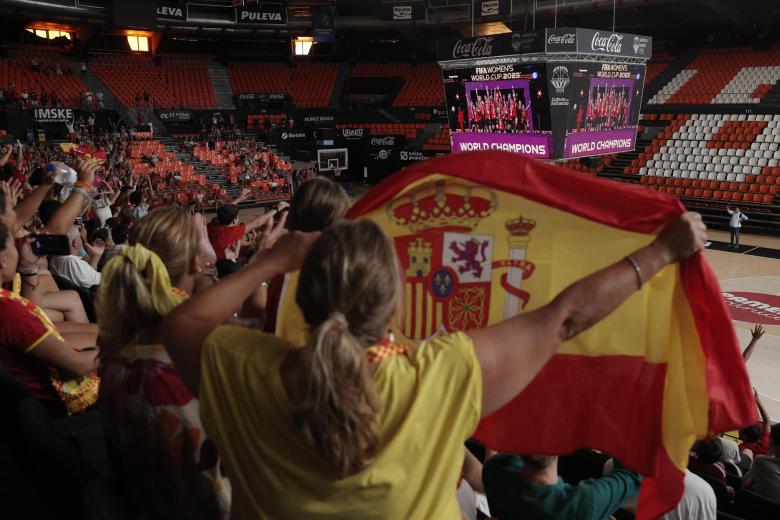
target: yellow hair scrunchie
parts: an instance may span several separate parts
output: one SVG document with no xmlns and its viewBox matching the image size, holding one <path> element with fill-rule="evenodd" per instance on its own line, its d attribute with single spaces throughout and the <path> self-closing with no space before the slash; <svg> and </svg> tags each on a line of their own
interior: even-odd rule
<svg viewBox="0 0 780 520">
<path fill-rule="evenodd" d="M 112 259 L 104 266 L 101 287 L 109 287 L 116 272 L 127 262 L 131 263 L 139 273 L 143 274 L 150 284 L 150 291 L 154 308 L 161 316 L 165 316 L 185 299 L 180 292 L 172 290 L 170 279 L 167 269 L 158 255 L 154 252 L 140 244 L 136 244 L 132 246 L 121 246 L 119 254 Z"/>
</svg>

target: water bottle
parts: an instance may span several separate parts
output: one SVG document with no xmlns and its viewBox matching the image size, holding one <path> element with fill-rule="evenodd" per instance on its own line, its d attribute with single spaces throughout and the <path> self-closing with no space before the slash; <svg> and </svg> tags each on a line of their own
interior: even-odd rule
<svg viewBox="0 0 780 520">
<path fill-rule="evenodd" d="M 72 187 L 77 179 L 77 172 L 69 166 L 63 163 L 50 163 L 48 166 L 48 170 L 53 173 L 54 177 L 53 182 L 66 187 Z"/>
</svg>

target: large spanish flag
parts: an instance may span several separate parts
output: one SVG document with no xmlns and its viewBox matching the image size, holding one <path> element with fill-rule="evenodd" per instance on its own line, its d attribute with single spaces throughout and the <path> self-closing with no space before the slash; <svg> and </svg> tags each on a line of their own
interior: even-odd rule
<svg viewBox="0 0 780 520">
<path fill-rule="evenodd" d="M 371 218 L 393 238 L 405 277 L 405 316 L 397 326 L 409 339 L 420 340 L 435 334 L 483 327 L 544 305 L 569 284 L 616 261 L 651 242 L 663 226 L 685 210 L 677 199 L 624 184 L 590 177 L 503 151 L 454 154 L 422 162 L 401 170 L 375 187 L 350 210 L 349 218 Z M 532 383 L 508 405 L 482 421 L 475 436 L 493 449 L 517 453 L 564 454 L 584 446 L 606 451 L 646 477 L 640 494 L 638 518 L 654 518 L 674 507 L 682 495 L 689 450 L 693 440 L 756 422 L 756 412 L 748 378 L 719 285 L 703 256 L 698 254 L 683 263 L 666 267 L 599 324 L 563 345 Z"/>
</svg>

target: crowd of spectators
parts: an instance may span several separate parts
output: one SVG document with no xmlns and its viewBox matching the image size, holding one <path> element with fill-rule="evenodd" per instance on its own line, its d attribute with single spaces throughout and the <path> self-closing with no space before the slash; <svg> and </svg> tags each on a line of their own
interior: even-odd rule
<svg viewBox="0 0 780 520">
<path fill-rule="evenodd" d="M 56 91 L 49 92 L 42 86 L 39 91 L 31 89 L 18 92 L 15 83 L 6 88 L 0 88 L 0 107 L 4 110 L 15 108 L 25 109 L 30 108 L 58 108 L 62 107 L 62 102 Z"/>
<path fill-rule="evenodd" d="M 479 420 L 513 399 L 534 377 L 561 344 L 605 317 L 657 271 L 702 249 L 706 236 L 699 216 L 687 213 L 667 226 L 653 244 L 632 254 L 638 270 L 623 259 L 571 285 L 548 305 L 491 327 L 436 337 L 413 347 L 397 343 L 387 331 L 400 307 L 402 284 L 392 243 L 375 223 L 342 220 L 352 201 L 339 185 L 310 171 L 298 172 L 293 200 L 247 219 L 237 206 L 249 192 L 221 203 L 214 218 L 198 213 L 197 204 L 180 206 L 158 197 L 154 176 L 133 176 L 129 159 L 133 141 L 119 130 L 96 132 L 86 123 L 73 126 L 78 144 L 107 152 L 104 163 L 84 159 L 74 164 L 78 178 L 72 187 L 57 186 L 47 164 L 70 159 L 65 151 L 38 144 L 3 151 L 0 191 L 0 313 L 0 363 L 57 417 L 87 413 L 102 413 L 108 444 L 115 452 L 111 467 L 134 514 L 149 518 L 305 517 L 314 513 L 329 518 L 397 517 L 494 518 L 604 519 L 634 506 L 642 478 L 608 455 L 587 449 L 563 456 L 495 453 L 469 439 Z M 665 519 L 715 518 L 716 510 L 727 508 L 743 488 L 780 502 L 780 428 L 772 426 L 757 397 L 763 423 L 741 431 L 741 445 L 717 436 L 694 445 L 682 501 Z M 252 141 L 223 141 L 218 152 L 258 180 L 276 176 L 274 159 Z M 67 249 L 36 255 L 34 244 L 40 234 L 62 235 Z M 744 356 L 748 359 L 764 331 L 757 327 Z M 155 154 L 142 159 L 155 166 Z"/>
</svg>

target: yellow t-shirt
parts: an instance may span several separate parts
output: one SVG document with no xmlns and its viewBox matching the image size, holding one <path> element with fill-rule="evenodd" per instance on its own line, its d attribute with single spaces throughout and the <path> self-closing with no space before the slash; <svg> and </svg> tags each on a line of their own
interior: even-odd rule
<svg viewBox="0 0 780 520">
<path fill-rule="evenodd" d="M 304 440 L 292 422 L 293 409 L 282 383 L 278 367 L 291 346 L 282 339 L 254 330 L 222 325 L 204 342 L 199 396 L 202 421 L 208 436 L 216 444 L 231 482 L 233 494 L 231 516 L 235 518 L 406 519 L 460 519 L 460 513 L 456 498 L 456 487 L 463 461 L 463 443 L 475 429 L 480 418 L 482 385 L 480 368 L 470 339 L 464 332 L 440 337 L 411 348 L 408 354 L 391 356 L 381 361 L 374 376 L 374 385 L 382 406 L 377 418 L 381 444 L 374 460 L 364 471 L 340 480 L 329 470 L 319 452 Z"/>
</svg>

